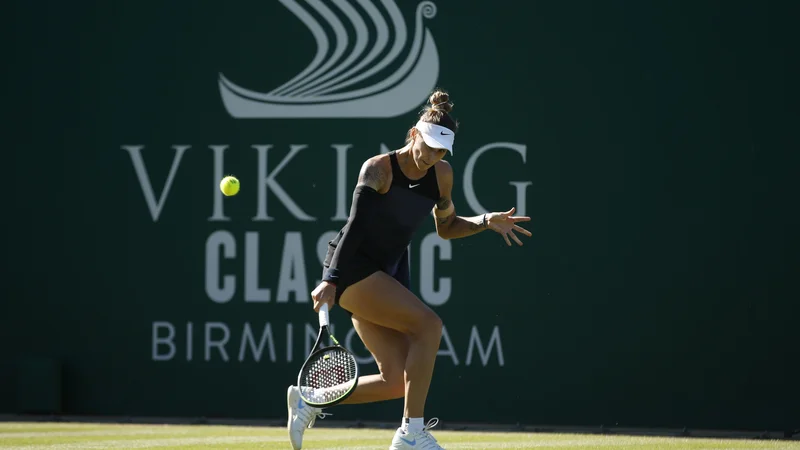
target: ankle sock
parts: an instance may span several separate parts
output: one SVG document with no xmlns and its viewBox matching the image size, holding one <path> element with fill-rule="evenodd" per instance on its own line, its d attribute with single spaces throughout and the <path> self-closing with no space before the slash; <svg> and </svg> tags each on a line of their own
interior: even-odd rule
<svg viewBox="0 0 800 450">
<path fill-rule="evenodd" d="M 405 418 L 404 416 L 402 423 L 402 428 L 404 432 L 409 433 L 415 433 L 422 432 L 424 428 L 424 418 Z"/>
</svg>

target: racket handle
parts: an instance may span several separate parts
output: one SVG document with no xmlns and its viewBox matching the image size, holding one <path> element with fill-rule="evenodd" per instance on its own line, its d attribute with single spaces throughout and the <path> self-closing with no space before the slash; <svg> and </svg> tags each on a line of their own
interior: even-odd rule
<svg viewBox="0 0 800 450">
<path fill-rule="evenodd" d="M 325 326 L 329 325 L 329 307 L 327 303 L 323 303 L 320 308 L 319 313 L 319 318 L 320 326 Z"/>
</svg>

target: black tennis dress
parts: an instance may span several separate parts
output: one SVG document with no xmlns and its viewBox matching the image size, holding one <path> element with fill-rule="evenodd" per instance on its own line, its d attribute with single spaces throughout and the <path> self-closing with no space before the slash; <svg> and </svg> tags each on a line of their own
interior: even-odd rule
<svg viewBox="0 0 800 450">
<path fill-rule="evenodd" d="M 440 197 L 435 167 L 431 167 L 422 179 L 412 180 L 405 176 L 398 163 L 396 151 L 391 151 L 389 155 L 392 171 L 392 183 L 388 192 L 380 196 L 371 217 L 371 222 L 367 228 L 366 235 L 359 245 L 354 255 L 338 267 L 339 275 L 335 300 L 337 305 L 343 292 L 351 285 L 378 271 L 383 271 L 396 279 L 404 286 L 410 289 L 410 277 L 408 247 L 414 234 L 425 219 L 430 217 L 432 209 Z M 333 254 L 347 227 L 347 222 L 334 239 L 329 242 L 327 255 L 324 264 L 323 275 L 330 265 Z"/>
</svg>

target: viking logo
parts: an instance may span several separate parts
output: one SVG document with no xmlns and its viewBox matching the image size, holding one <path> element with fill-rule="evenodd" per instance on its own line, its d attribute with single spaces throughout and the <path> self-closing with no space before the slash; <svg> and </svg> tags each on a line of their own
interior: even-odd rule
<svg viewBox="0 0 800 450">
<path fill-rule="evenodd" d="M 280 0 L 311 32 L 316 42 L 317 52 L 307 67 L 287 82 L 267 93 L 253 91 L 237 85 L 220 73 L 219 86 L 223 102 L 229 114 L 237 118 L 382 118 L 399 116 L 416 108 L 427 99 L 438 78 L 439 58 L 430 29 L 423 26 L 423 18 L 430 19 L 436 15 L 436 6 L 430 1 L 423 1 L 416 6 L 413 40 L 408 44 L 409 34 L 403 17 L 393 0 L 380 0 L 386 13 L 382 13 L 370 0 L 356 0 L 361 12 L 346 0 L 332 0 L 341 15 L 337 14 L 320 0 L 307 0 L 308 5 L 316 12 L 316 17 L 301 7 L 295 0 Z M 339 17 L 346 17 L 355 33 L 355 42 L 350 46 L 348 32 Z M 328 35 L 335 37 L 333 44 L 329 41 Z M 368 27 L 365 20 L 372 22 L 372 28 Z M 325 23 L 320 23 L 316 18 L 321 17 Z M 370 30 L 374 30 L 375 36 L 370 36 Z"/>
</svg>

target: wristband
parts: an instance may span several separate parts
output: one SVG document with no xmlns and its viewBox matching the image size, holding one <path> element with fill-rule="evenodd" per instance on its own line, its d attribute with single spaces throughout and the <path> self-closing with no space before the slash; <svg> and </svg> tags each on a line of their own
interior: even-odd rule
<svg viewBox="0 0 800 450">
<path fill-rule="evenodd" d="M 331 269 L 332 268 L 327 268 L 324 272 L 322 280 L 332 284 L 337 284 L 339 280 L 339 270 L 335 268 Z"/>
</svg>

